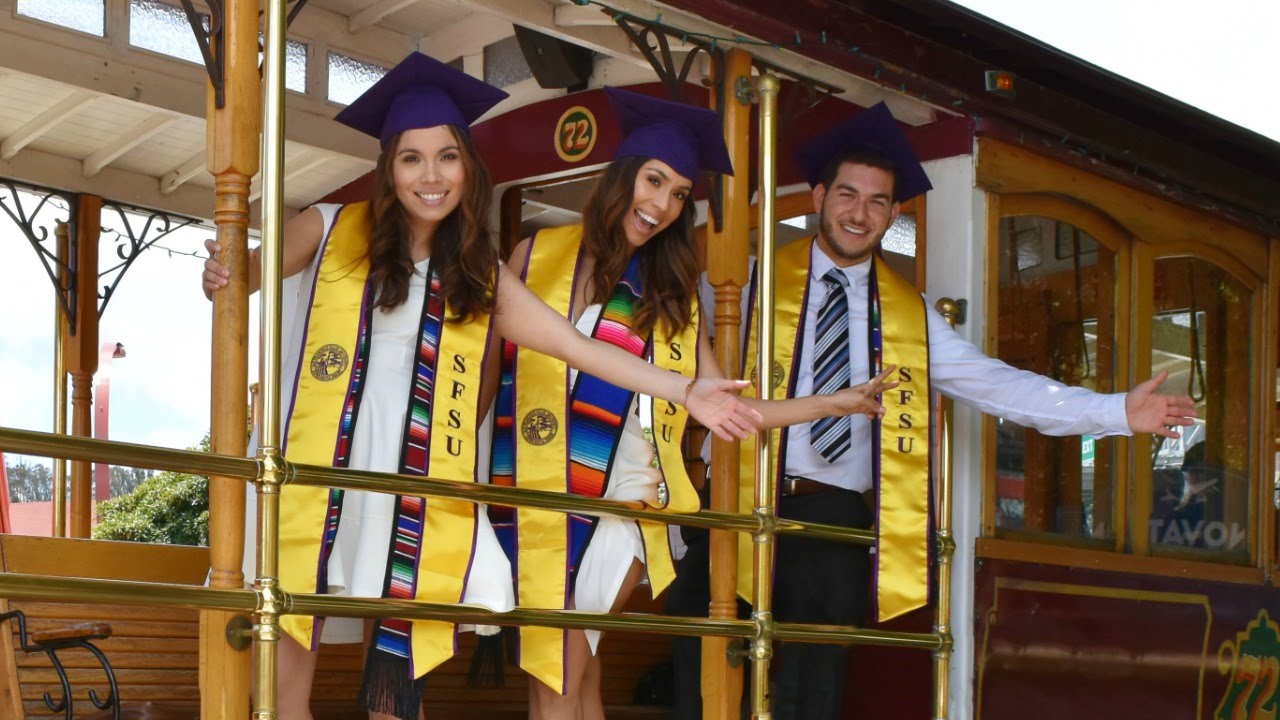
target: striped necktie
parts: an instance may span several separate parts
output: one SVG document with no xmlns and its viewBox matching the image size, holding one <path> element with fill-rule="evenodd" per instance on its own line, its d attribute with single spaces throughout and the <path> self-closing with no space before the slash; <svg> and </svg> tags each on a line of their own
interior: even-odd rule
<svg viewBox="0 0 1280 720">
<path fill-rule="evenodd" d="M 827 286 L 827 293 L 818 313 L 814 347 L 814 394 L 827 394 L 850 387 L 850 354 L 848 298 L 845 289 L 850 281 L 838 268 L 832 268 L 822 277 Z M 810 422 L 810 441 L 813 448 L 829 462 L 833 463 L 851 448 L 851 423 L 849 417 L 823 418 Z"/>
</svg>

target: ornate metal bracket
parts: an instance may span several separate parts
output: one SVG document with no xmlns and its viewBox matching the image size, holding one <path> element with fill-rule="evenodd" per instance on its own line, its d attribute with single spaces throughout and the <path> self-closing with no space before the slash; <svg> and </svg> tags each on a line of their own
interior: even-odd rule
<svg viewBox="0 0 1280 720">
<path fill-rule="evenodd" d="M 225 7 L 224 0 L 205 0 L 209 8 L 208 21 L 208 29 L 205 28 L 205 16 L 194 7 L 193 0 L 180 0 L 198 45 L 215 95 L 215 106 L 220 109 L 225 106 L 225 37 L 223 31 L 225 24 Z M 297 16 L 309 0 L 288 0 L 288 5 L 292 5 L 287 16 L 286 28 L 292 25 Z"/>
<path fill-rule="evenodd" d="M 711 91 L 714 96 L 717 108 L 723 108 L 725 102 L 724 51 L 713 42 L 659 24 L 624 15 L 615 16 L 615 22 L 627 35 L 662 81 L 670 98 L 681 102 L 685 101 L 685 85 L 700 53 L 705 53 L 713 65 Z M 722 225 L 723 186 L 722 182 L 714 182 L 708 197 L 709 210 L 714 230 L 719 231 Z M 693 48 L 685 57 L 682 63 L 678 63 L 672 52 L 670 41 L 673 37 Z"/>
<path fill-rule="evenodd" d="M 196 219 L 104 201 L 102 209 L 104 215 L 109 211 L 114 211 L 119 218 L 119 227 L 101 227 L 103 235 L 115 235 L 116 255 L 119 261 L 113 266 L 100 270 L 99 280 L 105 282 L 99 295 L 98 316 L 102 317 L 106 307 L 125 274 L 142 252 L 170 234 L 182 228 L 199 223 Z M 139 230 L 133 224 L 139 221 L 139 216 L 146 218 Z"/>
<path fill-rule="evenodd" d="M 117 681 L 113 669 L 104 654 L 90 641 L 104 639 L 110 636 L 110 628 L 103 626 L 87 626 L 84 634 L 34 643 L 28 636 L 25 614 L 16 610 L 0 615 L 0 623 L 12 619 L 17 621 L 21 649 L 28 654 L 42 652 L 47 655 L 58 676 L 61 687 L 61 697 L 55 701 L 47 691 L 43 696 L 46 706 L 54 713 L 63 713 L 64 720 L 74 720 L 74 710 L 70 682 L 65 668 L 57 655 L 58 651 L 70 648 L 79 648 L 87 650 L 97 659 L 107 678 L 109 690 L 106 700 L 99 698 L 95 689 L 89 689 L 88 696 L 90 701 L 97 710 L 111 710 L 112 720 L 120 720 L 121 714 Z"/>
<path fill-rule="evenodd" d="M 223 31 L 225 20 L 225 6 L 222 0 L 205 0 L 210 10 L 208 17 L 208 29 L 204 27 L 205 16 L 194 7 L 192 0 L 180 0 L 200 50 L 215 96 L 215 106 L 220 109 L 225 106 L 225 41 Z"/>
<path fill-rule="evenodd" d="M 4 179 L 0 184 L 0 207 L 22 233 L 38 256 L 55 290 L 60 309 L 67 321 L 69 331 L 75 333 L 75 309 L 77 300 L 76 265 L 75 259 L 77 251 L 76 235 L 74 227 L 77 201 L 75 195 L 55 190 L 24 185 L 20 186 Z M 60 257 L 56 246 L 45 247 L 55 235 L 54 229 L 61 223 L 69 225 L 68 257 Z M 40 196 L 30 211 L 19 194 L 20 189 L 25 193 Z"/>
<path fill-rule="evenodd" d="M 308 0 L 288 0 L 287 4 L 291 4 L 292 5 L 287 16 L 286 23 L 286 29 L 291 26 L 294 21 L 303 8 L 307 5 Z"/>
</svg>

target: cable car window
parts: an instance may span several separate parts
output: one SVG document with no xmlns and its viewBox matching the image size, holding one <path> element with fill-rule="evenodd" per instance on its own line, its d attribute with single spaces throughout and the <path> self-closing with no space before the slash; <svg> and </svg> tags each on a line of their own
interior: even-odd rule
<svg viewBox="0 0 1280 720">
<path fill-rule="evenodd" d="M 345 105 L 350 103 L 381 78 L 388 71 L 384 68 L 340 53 L 330 52 L 328 56 L 328 100 Z"/>
<path fill-rule="evenodd" d="M 1151 373 L 1169 372 L 1168 391 L 1188 393 L 1197 404 L 1198 417 L 1194 425 L 1181 429 L 1178 440 L 1157 440 L 1152 455 L 1152 506 L 1148 529 L 1152 548 L 1223 552 L 1247 561 L 1250 517 L 1249 472 L 1251 466 L 1252 292 L 1229 274 L 1206 260 L 1182 257 L 1157 259 L 1154 268 L 1154 315 L 1151 327 Z"/>
<path fill-rule="evenodd" d="M 105 17 L 105 0 L 17 0 L 16 8 L 17 14 L 97 36 L 104 37 Z"/>
<path fill-rule="evenodd" d="M 129 43 L 137 47 L 195 63 L 203 63 L 201 52 L 186 15 L 182 8 L 155 0 L 132 0 L 130 6 Z M 209 15 L 200 12 L 201 25 L 207 29 L 209 25 Z"/>
<path fill-rule="evenodd" d="M 308 66 L 308 44 L 292 40 L 287 40 L 286 45 L 286 56 L 285 79 L 286 89 L 303 94 L 307 91 L 306 84 L 306 78 Z"/>
<path fill-rule="evenodd" d="M 1116 332 L 1115 314 L 1117 268 L 1116 253 L 1079 228 L 1051 217 L 1004 217 L 1000 223 L 1000 247 L 997 357 L 1012 365 L 1047 376 L 1069 385 L 1078 385 L 1101 392 L 1111 392 L 1115 386 Z M 1050 437 L 1006 419 L 996 419 L 995 525 L 1002 530 L 1049 533 L 1087 542 L 1114 539 L 1117 458 L 1115 440 L 1086 437 Z"/>
</svg>

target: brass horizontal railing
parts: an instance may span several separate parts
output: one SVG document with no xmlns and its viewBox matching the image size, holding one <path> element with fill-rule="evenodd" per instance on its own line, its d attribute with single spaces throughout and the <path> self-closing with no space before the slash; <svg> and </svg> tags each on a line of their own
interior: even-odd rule
<svg viewBox="0 0 1280 720">
<path fill-rule="evenodd" d="M 477 606 L 291 593 L 276 590 L 284 614 L 357 617 L 393 617 L 499 625 L 537 625 L 546 627 L 611 630 L 665 634 L 756 638 L 761 631 L 757 620 L 717 620 L 634 613 L 616 614 L 517 608 L 501 614 Z M 641 503 L 628 503 L 524 489 L 303 465 L 286 465 L 288 480 L 294 484 L 403 494 L 410 485 L 414 494 L 517 507 L 592 514 L 752 533 L 762 532 L 759 517 L 714 512 L 668 513 L 644 508 Z M 70 600 L 253 613 L 262 607 L 263 595 L 261 589 L 216 589 L 196 586 L 7 573 L 0 573 L 0 597 L 19 599 Z M 0 428 L 0 450 L 73 460 L 103 461 L 126 466 L 219 475 L 257 481 L 261 467 L 259 460 L 6 428 Z M 936 649 L 944 642 L 936 633 L 895 633 L 842 626 L 772 623 L 772 636 L 777 640 L 812 643 L 863 644 Z M 874 532 L 772 518 L 770 531 L 858 543 L 874 542 Z"/>
<path fill-rule="evenodd" d="M 672 513 L 648 508 L 644 503 L 573 496 L 555 492 L 426 478 L 290 463 L 286 463 L 286 484 L 456 499 L 477 503 L 651 521 L 684 526 L 752 533 L 760 532 L 762 520 L 756 516 L 706 511 L 695 513 Z M 0 450 L 47 457 L 110 463 L 114 465 L 239 478 L 251 481 L 258 479 L 260 461 L 253 459 L 30 431 L 0 428 Z M 771 518 L 772 532 L 867 545 L 875 543 L 874 531 Z"/>
<path fill-rule="evenodd" d="M 568 629 L 592 629 L 660 634 L 754 638 L 759 631 L 754 620 L 719 620 L 640 613 L 603 613 L 569 610 L 515 609 L 501 613 L 473 605 L 432 603 L 381 598 L 362 598 L 280 592 L 283 614 L 367 618 L 394 617 L 412 620 L 447 620 L 452 622 L 512 626 L 532 625 Z M 188 585 L 34 575 L 18 573 L 0 573 L 0 597 L 23 600 L 71 600 L 96 603 L 253 613 L 262 605 L 262 592 L 256 589 L 221 589 Z M 941 640 L 932 633 L 899 633 L 826 625 L 780 623 L 773 626 L 776 640 L 832 644 L 873 644 L 909 648 L 938 649 Z"/>
</svg>

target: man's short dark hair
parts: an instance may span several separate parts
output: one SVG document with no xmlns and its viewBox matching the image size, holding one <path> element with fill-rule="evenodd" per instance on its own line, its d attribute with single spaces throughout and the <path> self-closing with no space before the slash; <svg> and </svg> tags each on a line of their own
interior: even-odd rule
<svg viewBox="0 0 1280 720">
<path fill-rule="evenodd" d="M 835 180 L 842 165 L 848 163 L 864 165 L 889 172 L 893 178 L 893 186 L 892 191 L 896 202 L 896 188 L 898 181 L 897 168 L 892 159 L 885 153 L 875 148 L 864 146 L 851 149 L 838 153 L 829 160 L 823 171 L 821 184 L 828 189 Z"/>
</svg>

